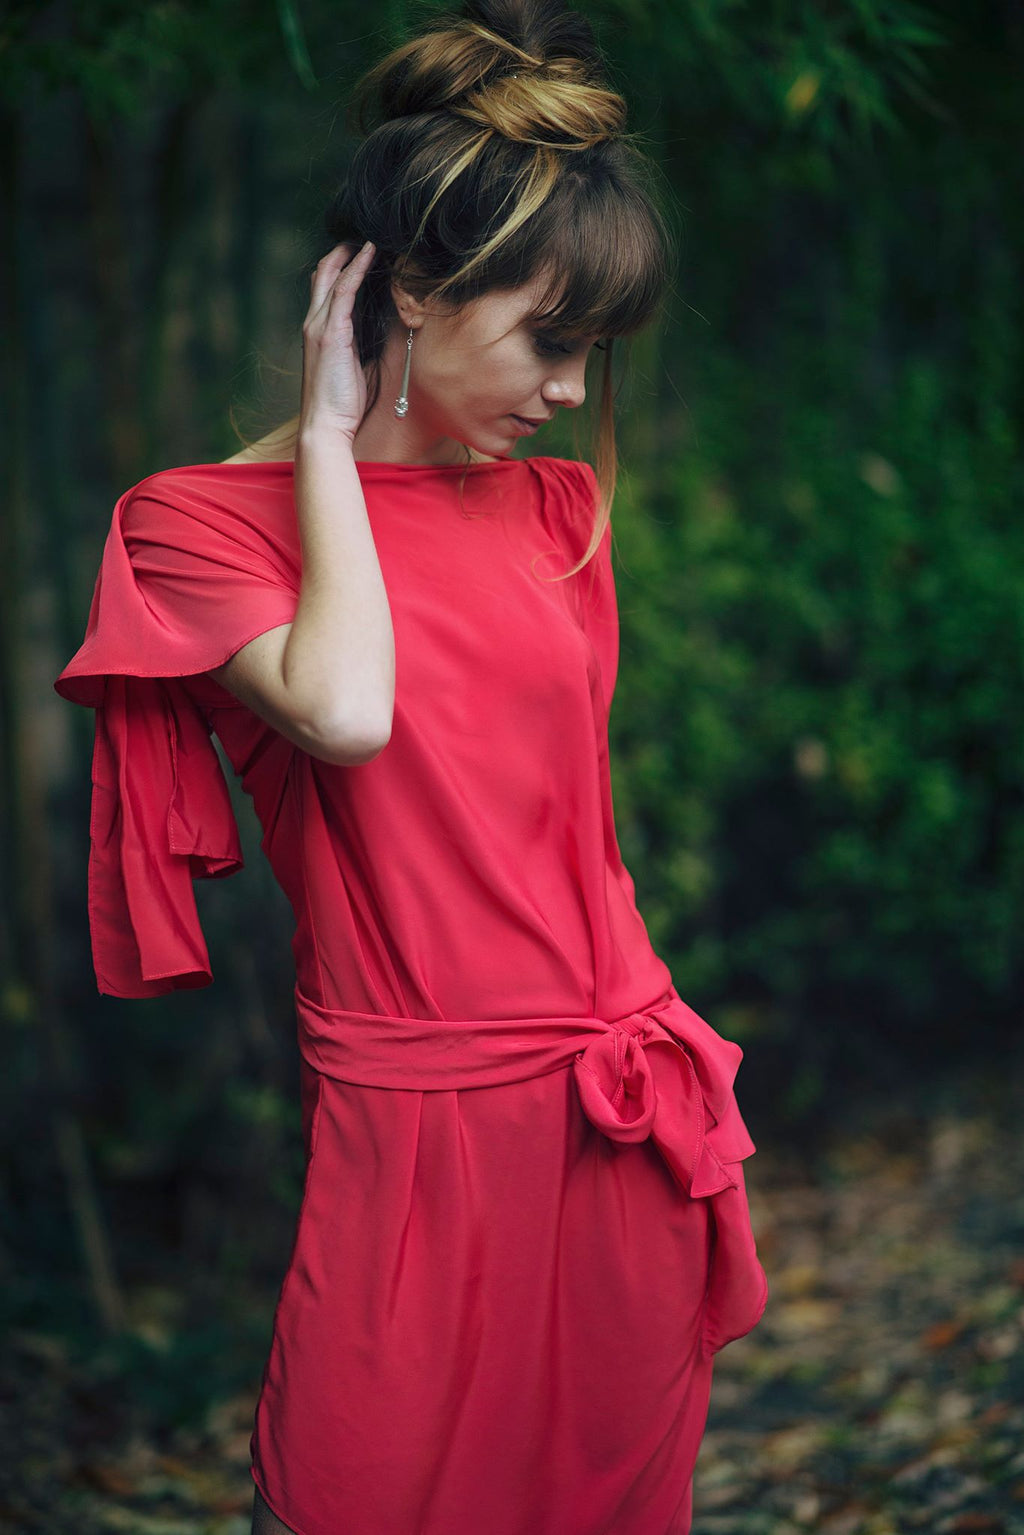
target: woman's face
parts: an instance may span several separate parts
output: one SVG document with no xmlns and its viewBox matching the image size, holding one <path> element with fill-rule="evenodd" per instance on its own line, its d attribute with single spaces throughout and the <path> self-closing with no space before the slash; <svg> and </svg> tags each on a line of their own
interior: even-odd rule
<svg viewBox="0 0 1024 1535">
<path fill-rule="evenodd" d="M 393 291 L 401 325 L 390 338 L 382 366 L 382 386 L 371 434 L 381 446 L 384 432 L 397 451 L 379 455 L 417 462 L 459 461 L 454 446 L 462 443 L 484 456 L 509 455 L 519 437 L 532 435 L 526 421 L 548 422 L 560 408 L 576 408 L 585 401 L 585 368 L 599 335 L 565 339 L 526 319 L 543 292 L 543 276 L 522 287 L 493 291 L 451 313 L 443 304 L 416 301 L 398 287 Z M 409 325 L 414 333 L 410 373 L 408 415 L 400 420 L 394 416 L 393 403 L 400 390 Z M 357 437 L 357 456 L 366 457 L 361 439 L 371 424 L 368 418 Z"/>
</svg>

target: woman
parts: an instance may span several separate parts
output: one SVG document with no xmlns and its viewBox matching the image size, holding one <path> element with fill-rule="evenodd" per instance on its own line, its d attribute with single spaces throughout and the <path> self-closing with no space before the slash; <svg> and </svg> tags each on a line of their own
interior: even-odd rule
<svg viewBox="0 0 1024 1535">
<path fill-rule="evenodd" d="M 242 859 L 211 729 L 255 802 L 268 858 L 292 905 L 307 1174 L 293 1250 L 280 1293 L 252 1438 L 254 1530 L 326 1535 L 678 1535 L 690 1529 L 692 1474 L 706 1419 L 714 1353 L 761 1318 L 767 1286 L 752 1238 L 741 1162 L 754 1151 L 732 1091 L 741 1052 L 684 1004 L 649 939 L 616 841 L 606 745 L 619 641 L 608 515 L 614 476 L 609 340 L 649 321 L 666 281 L 666 236 L 585 20 L 549 0 L 478 0 L 386 58 L 363 83 L 377 118 L 327 219 L 332 248 L 315 269 L 305 335 L 301 412 L 292 429 L 228 461 L 153 473 L 117 502 L 83 646 L 56 682 L 61 695 L 97 709 L 89 905 L 97 985 L 110 995 L 147 996 L 212 980 L 191 880 L 233 872 Z M 587 356 L 606 347 L 597 463 L 511 456 L 516 440 L 584 400 Z"/>
</svg>

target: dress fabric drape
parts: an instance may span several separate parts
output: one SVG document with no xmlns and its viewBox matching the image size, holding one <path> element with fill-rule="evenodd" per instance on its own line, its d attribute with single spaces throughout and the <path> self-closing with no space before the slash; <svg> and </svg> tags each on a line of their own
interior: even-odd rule
<svg viewBox="0 0 1024 1535">
<path fill-rule="evenodd" d="M 294 619 L 302 569 L 291 462 L 213 464 L 159 471 L 124 493 L 113 511 L 83 644 L 54 684 L 62 696 L 96 710 L 87 904 L 97 987 L 113 997 L 153 996 L 213 979 L 191 881 L 231 874 L 243 857 L 214 733 L 263 826 L 262 848 L 290 904 L 306 1177 L 253 1424 L 251 1473 L 272 1510 L 301 1535 L 687 1535 L 715 1352 L 758 1324 L 768 1293 L 750 1222 L 742 1162 L 755 1151 L 733 1091 L 742 1053 L 683 1001 L 651 943 L 615 836 L 607 725 L 618 669 L 618 620 L 609 528 L 586 568 L 559 582 L 588 546 L 597 482 L 587 463 L 510 457 L 468 467 L 361 463 L 358 469 L 392 613 L 397 652 L 393 735 L 370 763 L 324 764 L 291 743 L 207 675 L 251 638 Z"/>
</svg>

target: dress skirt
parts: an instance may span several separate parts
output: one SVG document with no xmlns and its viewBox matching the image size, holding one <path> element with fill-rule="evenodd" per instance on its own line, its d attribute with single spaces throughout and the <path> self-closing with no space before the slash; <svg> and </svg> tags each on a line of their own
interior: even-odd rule
<svg viewBox="0 0 1024 1535">
<path fill-rule="evenodd" d="M 308 1166 L 294 1249 L 280 1295 L 252 1440 L 252 1475 L 270 1507 L 300 1535 L 685 1535 L 690 1528 L 692 1476 L 706 1420 L 714 1353 L 729 1327 L 745 1327 L 764 1300 L 718 1263 L 715 1201 L 735 1193 L 739 1164 L 724 1168 L 709 1146 L 707 1104 L 697 1071 L 712 1064 L 684 1039 L 690 1012 L 681 1001 L 616 1022 L 571 1018 L 440 1023 L 321 1009 L 297 993 Z"/>
</svg>

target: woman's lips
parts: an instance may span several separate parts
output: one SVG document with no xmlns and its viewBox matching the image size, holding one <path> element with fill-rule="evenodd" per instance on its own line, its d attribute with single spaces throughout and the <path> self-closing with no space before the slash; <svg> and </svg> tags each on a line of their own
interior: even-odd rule
<svg viewBox="0 0 1024 1535">
<path fill-rule="evenodd" d="M 531 434 L 536 432 L 542 423 L 535 423 L 510 412 L 510 417 L 517 425 L 523 434 Z"/>
</svg>

